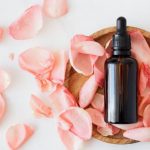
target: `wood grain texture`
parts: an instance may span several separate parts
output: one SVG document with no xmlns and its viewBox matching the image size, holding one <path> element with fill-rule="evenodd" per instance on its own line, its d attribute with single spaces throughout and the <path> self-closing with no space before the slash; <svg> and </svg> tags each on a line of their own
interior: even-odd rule
<svg viewBox="0 0 150 150">
<path fill-rule="evenodd" d="M 83 75 L 76 72 L 74 70 L 68 62 L 67 68 L 66 75 L 65 85 L 75 97 L 76 99 L 77 100 L 78 100 L 79 94 L 79 92 L 81 88 L 84 83 L 89 77 L 83 76 Z M 93 137 L 101 141 L 108 142 L 106 143 L 121 144 L 127 144 L 136 143 L 137 141 L 129 139 L 123 137 L 123 130 L 120 131 L 117 135 L 111 136 L 106 136 L 108 137 L 103 136 L 97 132 L 95 125 L 93 128 Z M 95 41 L 99 42 L 101 45 L 105 46 L 105 45 L 109 39 L 110 40 L 116 29 L 114 28 L 116 27 L 108 27 L 110 28 L 103 29 L 99 31 L 92 34 L 92 38 L 93 37 Z M 145 30 L 134 27 L 128 27 L 128 31 L 134 30 L 138 30 L 137 29 L 141 31 L 149 45 L 150 45 L 150 32 L 146 31 Z M 103 89 L 98 89 L 98 92 L 101 93 L 103 92 Z"/>
</svg>

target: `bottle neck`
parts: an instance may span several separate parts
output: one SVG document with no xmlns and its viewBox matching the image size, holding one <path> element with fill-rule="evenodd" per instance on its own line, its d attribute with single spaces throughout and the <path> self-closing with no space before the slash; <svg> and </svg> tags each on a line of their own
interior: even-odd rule
<svg viewBox="0 0 150 150">
<path fill-rule="evenodd" d="M 124 50 L 116 49 L 118 50 L 114 49 L 112 54 L 114 55 L 112 56 L 131 56 L 131 51 L 129 50 Z"/>
</svg>

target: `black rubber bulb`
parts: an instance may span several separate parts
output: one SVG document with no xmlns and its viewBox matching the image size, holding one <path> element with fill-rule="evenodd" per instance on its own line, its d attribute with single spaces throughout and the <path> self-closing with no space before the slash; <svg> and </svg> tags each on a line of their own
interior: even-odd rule
<svg viewBox="0 0 150 150">
<path fill-rule="evenodd" d="M 117 24 L 116 29 L 117 27 L 117 33 L 119 34 L 126 33 L 126 19 L 123 17 L 119 17 L 117 20 Z"/>
</svg>

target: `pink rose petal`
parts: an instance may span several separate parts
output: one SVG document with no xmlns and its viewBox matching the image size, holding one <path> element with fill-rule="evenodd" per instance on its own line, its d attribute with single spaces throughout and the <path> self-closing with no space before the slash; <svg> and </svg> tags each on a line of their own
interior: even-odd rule
<svg viewBox="0 0 150 150">
<path fill-rule="evenodd" d="M 47 73 L 51 71 L 54 65 L 55 60 L 53 54 L 47 50 L 42 48 L 33 48 L 29 49 L 20 54 L 19 59 L 19 63 L 21 68 L 31 73 L 36 76 L 39 76 Z"/>
<path fill-rule="evenodd" d="M 143 118 L 143 120 L 144 126 L 149 127 L 150 127 L 150 104 L 148 105 L 147 105 L 144 111 Z"/>
<path fill-rule="evenodd" d="M 35 95 L 31 95 L 30 104 L 31 107 L 34 113 L 39 116 L 43 116 L 43 115 L 47 117 L 51 117 L 52 116 L 52 112 L 50 107 L 48 106 L 41 100 L 36 96 Z"/>
<path fill-rule="evenodd" d="M 68 5 L 67 0 L 44 0 L 43 7 L 44 12 L 47 16 L 51 18 L 55 18 L 60 17 L 64 15 L 68 12 Z"/>
<path fill-rule="evenodd" d="M 104 112 L 104 95 L 97 93 L 96 93 L 91 103 L 92 107 L 100 111 L 100 112 Z"/>
<path fill-rule="evenodd" d="M 6 109 L 6 103 L 3 97 L 2 96 L 1 94 L 0 96 L 0 119 L 3 117 Z"/>
<path fill-rule="evenodd" d="M 9 149 L 16 150 L 22 146 L 32 135 L 34 131 L 33 130 L 30 126 L 23 124 L 19 124 L 9 127 L 9 129 L 8 129 L 6 134 L 6 138 L 8 145 L 11 148 Z"/>
<path fill-rule="evenodd" d="M 97 130 L 101 135 L 105 136 L 109 136 L 114 135 L 118 133 L 119 133 L 120 129 L 117 128 L 109 124 L 106 124 L 105 127 L 99 127 L 98 125 Z"/>
<path fill-rule="evenodd" d="M 83 140 L 77 136 L 72 133 L 72 132 L 64 130 L 63 129 L 58 127 L 58 132 L 62 142 L 65 146 L 67 150 L 75 150 L 79 149 L 79 148 L 83 142 Z"/>
<path fill-rule="evenodd" d="M 75 35 L 71 41 L 71 51 L 70 49 L 69 54 L 70 62 L 73 68 L 78 72 L 83 74 L 87 76 L 92 74 L 93 72 L 93 67 L 95 63 L 96 59 L 97 61 L 98 56 L 102 56 L 103 55 L 105 50 L 104 49 L 100 44 L 96 42 L 90 37 L 82 35 Z"/>
<path fill-rule="evenodd" d="M 9 75 L 5 70 L 1 69 L 0 70 L 0 93 L 4 92 L 4 91 L 9 85 L 11 81 L 10 80 L 10 76 Z"/>
<path fill-rule="evenodd" d="M 0 41 L 2 41 L 4 32 L 3 28 L 0 27 Z"/>
<path fill-rule="evenodd" d="M 22 16 L 12 23 L 9 27 L 9 33 L 14 39 L 19 40 L 23 40 L 33 38 L 41 29 L 43 25 L 43 17 L 41 7 L 40 5 L 34 5 L 32 6 L 25 11 L 22 15 Z"/>
<path fill-rule="evenodd" d="M 55 115 L 59 115 L 58 114 L 72 106 L 77 106 L 75 99 L 72 94 L 68 91 L 68 89 L 63 86 L 57 86 L 56 90 L 52 93 L 49 95 L 50 103 L 50 104 Z"/>
<path fill-rule="evenodd" d="M 72 125 L 69 131 L 70 131 L 74 134 L 80 137 L 81 139 L 86 140 L 90 139 L 92 135 L 92 122 L 91 118 L 87 112 L 83 109 L 78 107 L 71 107 L 67 109 L 58 116 L 60 117 L 68 122 Z"/>
<path fill-rule="evenodd" d="M 143 142 L 150 142 L 150 128 L 146 127 L 148 128 L 145 127 L 141 127 L 143 128 L 138 128 L 125 131 L 123 135 L 124 137 L 135 140 Z"/>
<path fill-rule="evenodd" d="M 105 121 L 104 120 L 104 115 L 99 111 L 95 109 L 91 108 L 87 108 L 86 111 L 88 112 L 92 119 L 92 123 L 96 125 L 101 127 L 105 127 L 106 125 Z"/>
<path fill-rule="evenodd" d="M 95 80 L 95 76 L 93 74 L 84 84 L 81 89 L 79 93 L 79 103 L 80 107 L 84 108 L 88 106 L 92 101 L 95 94 L 98 88 L 98 85 Z"/>
</svg>

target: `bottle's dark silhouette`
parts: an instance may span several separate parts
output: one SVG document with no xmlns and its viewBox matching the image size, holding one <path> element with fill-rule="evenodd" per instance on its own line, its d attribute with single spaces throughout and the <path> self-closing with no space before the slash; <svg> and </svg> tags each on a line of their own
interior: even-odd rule
<svg viewBox="0 0 150 150">
<path fill-rule="evenodd" d="M 113 35 L 112 47 L 113 49 L 112 55 L 110 58 L 106 60 L 105 65 L 105 87 L 104 91 L 105 95 L 105 121 L 109 123 L 116 124 L 126 124 L 133 123 L 137 122 L 137 77 L 138 73 L 137 72 L 137 61 L 133 58 L 131 56 L 131 44 L 130 37 L 126 30 L 126 19 L 123 17 L 121 17 L 117 19 L 117 29 L 116 34 Z"/>
</svg>

